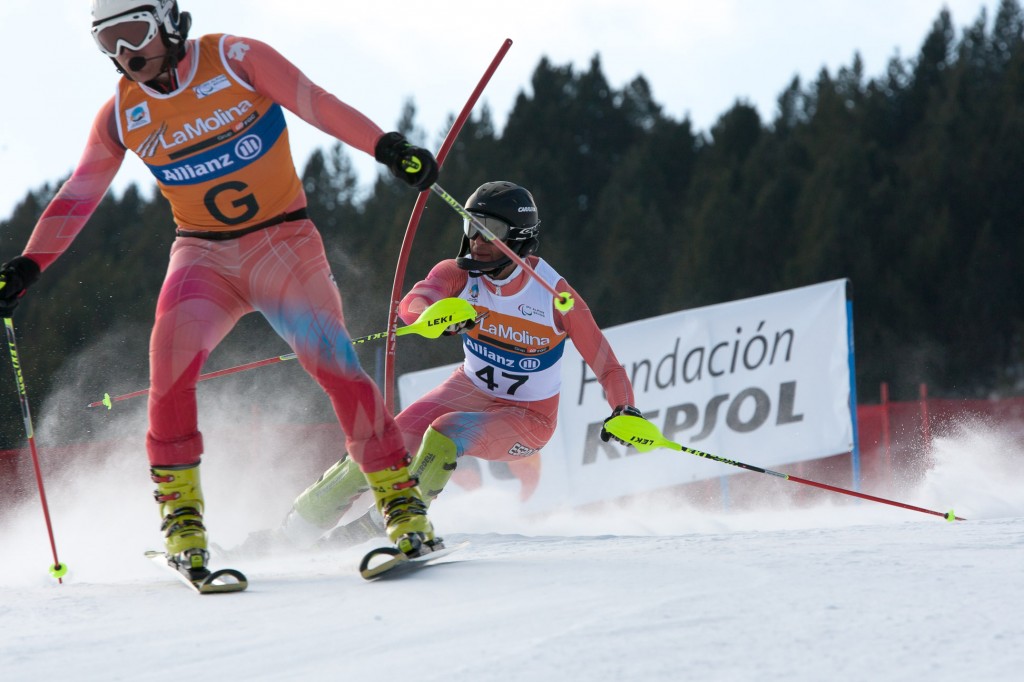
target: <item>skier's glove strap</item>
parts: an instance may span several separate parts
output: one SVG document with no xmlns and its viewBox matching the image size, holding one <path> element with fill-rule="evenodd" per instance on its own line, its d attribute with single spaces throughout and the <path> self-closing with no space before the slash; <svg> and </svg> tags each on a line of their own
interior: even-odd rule
<svg viewBox="0 0 1024 682">
<path fill-rule="evenodd" d="M 477 321 L 475 318 L 462 321 L 448 326 L 441 334 L 445 336 L 452 336 L 465 333 L 476 327 Z"/>
<path fill-rule="evenodd" d="M 635 407 L 628 405 L 620 405 L 615 408 L 610 416 L 603 421 L 606 423 L 613 418 L 624 414 L 627 415 L 643 418 L 642 413 Z M 607 442 L 612 440 L 628 447 L 632 444 L 620 439 L 602 427 L 600 435 L 602 441 Z"/>
</svg>

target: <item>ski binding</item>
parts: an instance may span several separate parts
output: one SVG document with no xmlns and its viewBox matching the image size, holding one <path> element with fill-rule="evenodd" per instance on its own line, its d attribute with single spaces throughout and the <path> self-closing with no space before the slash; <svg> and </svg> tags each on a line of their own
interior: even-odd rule
<svg viewBox="0 0 1024 682">
<path fill-rule="evenodd" d="M 170 571 L 184 583 L 200 594 L 223 593 L 244 591 L 248 585 L 247 577 L 239 571 L 229 568 L 212 571 L 205 569 L 197 571 L 182 567 L 167 556 L 164 552 L 150 550 L 145 552 L 145 556 L 162 568 Z"/>
</svg>

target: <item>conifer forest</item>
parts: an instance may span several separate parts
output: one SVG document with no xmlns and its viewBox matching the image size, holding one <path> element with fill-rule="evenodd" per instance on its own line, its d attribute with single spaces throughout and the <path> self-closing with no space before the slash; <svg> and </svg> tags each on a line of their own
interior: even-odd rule
<svg viewBox="0 0 1024 682">
<path fill-rule="evenodd" d="M 1003 0 L 993 18 L 983 14 L 963 30 L 954 29 L 948 12 L 939 13 L 915 56 L 891 59 L 883 74 L 865 74 L 860 58 L 832 73 L 822 69 L 813 82 L 783 83 L 771 121 L 740 99 L 705 132 L 665 114 L 642 74 L 617 91 L 605 78 L 599 53 L 583 68 L 540 60 L 499 131 L 486 105 L 474 111 L 442 167 L 440 184 L 463 202 L 484 181 L 505 179 L 530 188 L 540 206 L 542 255 L 584 296 L 601 327 L 839 278 L 852 282 L 858 395 L 862 402 L 877 402 L 879 383 L 888 382 L 893 400 L 912 399 L 923 382 L 933 397 L 998 397 L 1024 394 L 1024 212 L 1024 20 L 1018 0 Z M 55 385 L 77 379 L 83 405 L 101 395 L 146 386 L 148 337 L 174 231 L 170 209 L 160 194 L 133 186 L 119 195 L 108 194 L 74 244 L 37 282 L 15 314 L 24 373 L 34 406 L 42 406 Z M 344 300 L 349 331 L 354 337 L 386 329 L 393 275 L 416 194 L 383 172 L 371 183 L 356 177 L 350 149 L 335 144 L 314 152 L 300 169 L 312 216 L 322 234 Z M 440 259 L 457 256 L 462 222 L 451 209 L 432 196 L 420 222 L 404 283 L 404 293 Z M 290 351 L 261 318 L 250 314 L 208 360 L 205 371 Z M 30 192 L 0 224 L 0 261 L 18 255 L 61 178 Z M 459 345 L 412 339 L 399 341 L 397 373 L 459 360 Z M 25 437 L 12 372 L 4 369 L 0 448 L 21 447 Z M 435 151 L 447 131 L 425 132 L 417 125 L 415 101 L 409 101 L 394 128 Z M 218 381 L 266 381 L 273 371 L 301 373 L 299 366 L 281 366 Z M 371 377 L 381 356 L 369 344 L 358 353 Z"/>
</svg>

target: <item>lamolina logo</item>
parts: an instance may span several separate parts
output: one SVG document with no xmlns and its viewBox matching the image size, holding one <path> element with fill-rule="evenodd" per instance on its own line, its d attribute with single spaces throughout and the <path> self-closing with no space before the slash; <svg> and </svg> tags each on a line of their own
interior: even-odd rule
<svg viewBox="0 0 1024 682">
<path fill-rule="evenodd" d="M 509 325 L 481 323 L 479 326 L 481 332 L 495 336 L 499 338 L 509 340 L 526 345 L 539 346 L 546 346 L 550 345 L 551 341 L 549 337 L 541 337 L 535 336 L 524 330 L 518 330 Z"/>
<path fill-rule="evenodd" d="M 186 143 L 198 137 L 215 132 L 234 123 L 239 119 L 244 117 L 255 106 L 248 100 L 243 100 L 236 105 L 227 109 L 216 109 L 210 116 L 197 118 L 194 122 L 185 124 L 182 129 L 159 137 L 159 145 L 165 149 L 170 149 Z"/>
</svg>

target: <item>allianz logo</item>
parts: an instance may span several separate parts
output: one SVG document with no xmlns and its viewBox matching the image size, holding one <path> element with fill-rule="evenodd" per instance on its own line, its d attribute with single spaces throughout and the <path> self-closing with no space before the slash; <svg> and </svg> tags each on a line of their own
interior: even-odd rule
<svg viewBox="0 0 1024 682">
<path fill-rule="evenodd" d="M 234 144 L 233 153 L 225 153 L 197 163 L 191 163 L 187 162 L 162 170 L 162 179 L 166 182 L 187 182 L 191 180 L 201 179 L 207 175 L 219 175 L 236 165 L 236 158 L 242 161 L 248 161 L 259 156 L 263 149 L 263 143 L 257 135 L 247 135 Z"/>
</svg>

